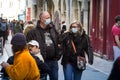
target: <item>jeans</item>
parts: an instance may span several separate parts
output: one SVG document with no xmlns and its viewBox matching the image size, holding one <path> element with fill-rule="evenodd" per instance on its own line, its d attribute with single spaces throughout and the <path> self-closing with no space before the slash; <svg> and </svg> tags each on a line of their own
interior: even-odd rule
<svg viewBox="0 0 120 80">
<path fill-rule="evenodd" d="M 114 56 L 114 62 L 120 55 L 120 48 L 117 47 L 119 46 L 113 46 Z"/>
<path fill-rule="evenodd" d="M 84 71 L 81 71 L 74 67 L 70 64 L 68 63 L 67 65 L 63 67 L 64 77 L 65 80 L 81 80 L 82 72 Z"/>
<path fill-rule="evenodd" d="M 46 63 L 49 67 L 51 70 L 51 71 L 49 75 L 50 80 L 58 80 L 58 62 L 56 61 L 46 61 Z M 47 80 L 47 76 L 46 75 L 46 80 Z"/>
</svg>

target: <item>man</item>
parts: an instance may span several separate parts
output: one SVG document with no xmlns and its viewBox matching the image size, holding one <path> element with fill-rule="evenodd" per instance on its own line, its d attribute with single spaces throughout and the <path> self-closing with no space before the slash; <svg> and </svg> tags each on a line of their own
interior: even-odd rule
<svg viewBox="0 0 120 80">
<path fill-rule="evenodd" d="M 113 43 L 114 57 L 114 62 L 120 55 L 120 15 L 119 15 L 115 17 L 115 23 L 112 28 L 112 32 L 114 43 Z"/>
<path fill-rule="evenodd" d="M 28 42 L 28 48 L 31 54 L 32 54 L 36 56 L 43 62 L 44 62 L 44 60 L 41 54 L 39 47 L 39 43 L 35 40 L 30 40 L 32 41 Z"/>
<path fill-rule="evenodd" d="M 14 59 L 12 59 L 13 61 L 13 65 L 11 61 L 11 64 L 4 62 L 1 63 L 1 66 L 4 68 L 11 80 L 38 80 L 40 79 L 40 75 L 38 67 L 33 57 L 31 56 L 27 47 L 25 36 L 21 33 L 16 33 L 13 37 L 11 41 L 13 54 L 14 54 Z"/>
<path fill-rule="evenodd" d="M 50 74 L 50 69 L 46 64 L 45 62 L 44 64 L 44 60 L 41 54 L 39 47 L 39 43 L 35 40 L 31 40 L 28 44 L 28 48 L 31 54 L 36 61 L 37 64 L 40 71 L 41 77 L 40 78 L 41 80 L 45 80 L 45 78 L 46 74 Z"/>
<path fill-rule="evenodd" d="M 27 41 L 34 40 L 38 41 L 39 42 L 40 50 L 41 48 L 41 53 L 44 59 L 46 64 L 48 65 L 51 70 L 51 74 L 49 75 L 50 79 L 51 80 L 58 80 L 58 64 L 57 60 L 59 59 L 58 50 L 59 52 L 58 47 L 59 49 L 58 44 L 59 43 L 58 34 L 56 30 L 55 31 L 55 26 L 53 25 L 51 21 L 50 14 L 46 11 L 44 12 L 42 12 L 39 17 L 40 19 L 37 23 L 37 24 L 36 28 L 33 29 L 29 32 L 28 33 L 26 37 Z"/>
<path fill-rule="evenodd" d="M 3 37 L 3 48 L 5 44 L 5 40 L 7 40 L 8 33 L 8 29 L 7 22 L 5 19 L 0 18 L 0 37 Z"/>
</svg>

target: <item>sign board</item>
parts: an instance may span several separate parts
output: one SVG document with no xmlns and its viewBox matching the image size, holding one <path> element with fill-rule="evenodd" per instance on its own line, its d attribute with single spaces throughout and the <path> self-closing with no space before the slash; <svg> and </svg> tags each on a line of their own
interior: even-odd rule
<svg viewBox="0 0 120 80">
<path fill-rule="evenodd" d="M 0 37 L 0 55 L 3 55 L 3 37 Z"/>
<path fill-rule="evenodd" d="M 26 20 L 29 21 L 31 20 L 31 8 L 27 8 L 26 13 Z"/>
</svg>

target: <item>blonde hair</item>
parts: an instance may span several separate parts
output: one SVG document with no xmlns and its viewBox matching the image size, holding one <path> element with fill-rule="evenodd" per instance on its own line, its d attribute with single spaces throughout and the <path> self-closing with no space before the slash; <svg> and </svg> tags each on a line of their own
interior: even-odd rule
<svg viewBox="0 0 120 80">
<path fill-rule="evenodd" d="M 79 32 L 81 33 L 83 29 L 83 26 L 81 22 L 77 21 L 73 21 L 70 25 L 69 31 L 71 31 L 72 25 L 75 24 L 80 28 Z"/>
<path fill-rule="evenodd" d="M 36 27 L 32 24 L 28 24 L 28 26 L 27 24 L 24 30 L 23 29 L 23 34 L 26 36 L 28 32 L 34 28 Z"/>
</svg>

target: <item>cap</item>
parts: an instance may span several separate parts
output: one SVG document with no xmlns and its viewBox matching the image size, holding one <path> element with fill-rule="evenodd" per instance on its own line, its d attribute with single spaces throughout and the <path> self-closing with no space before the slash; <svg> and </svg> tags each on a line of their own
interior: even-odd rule
<svg viewBox="0 0 120 80">
<path fill-rule="evenodd" d="M 31 40 L 31 41 L 27 43 L 34 46 L 37 46 L 39 49 L 39 43 L 35 40 Z"/>
</svg>

